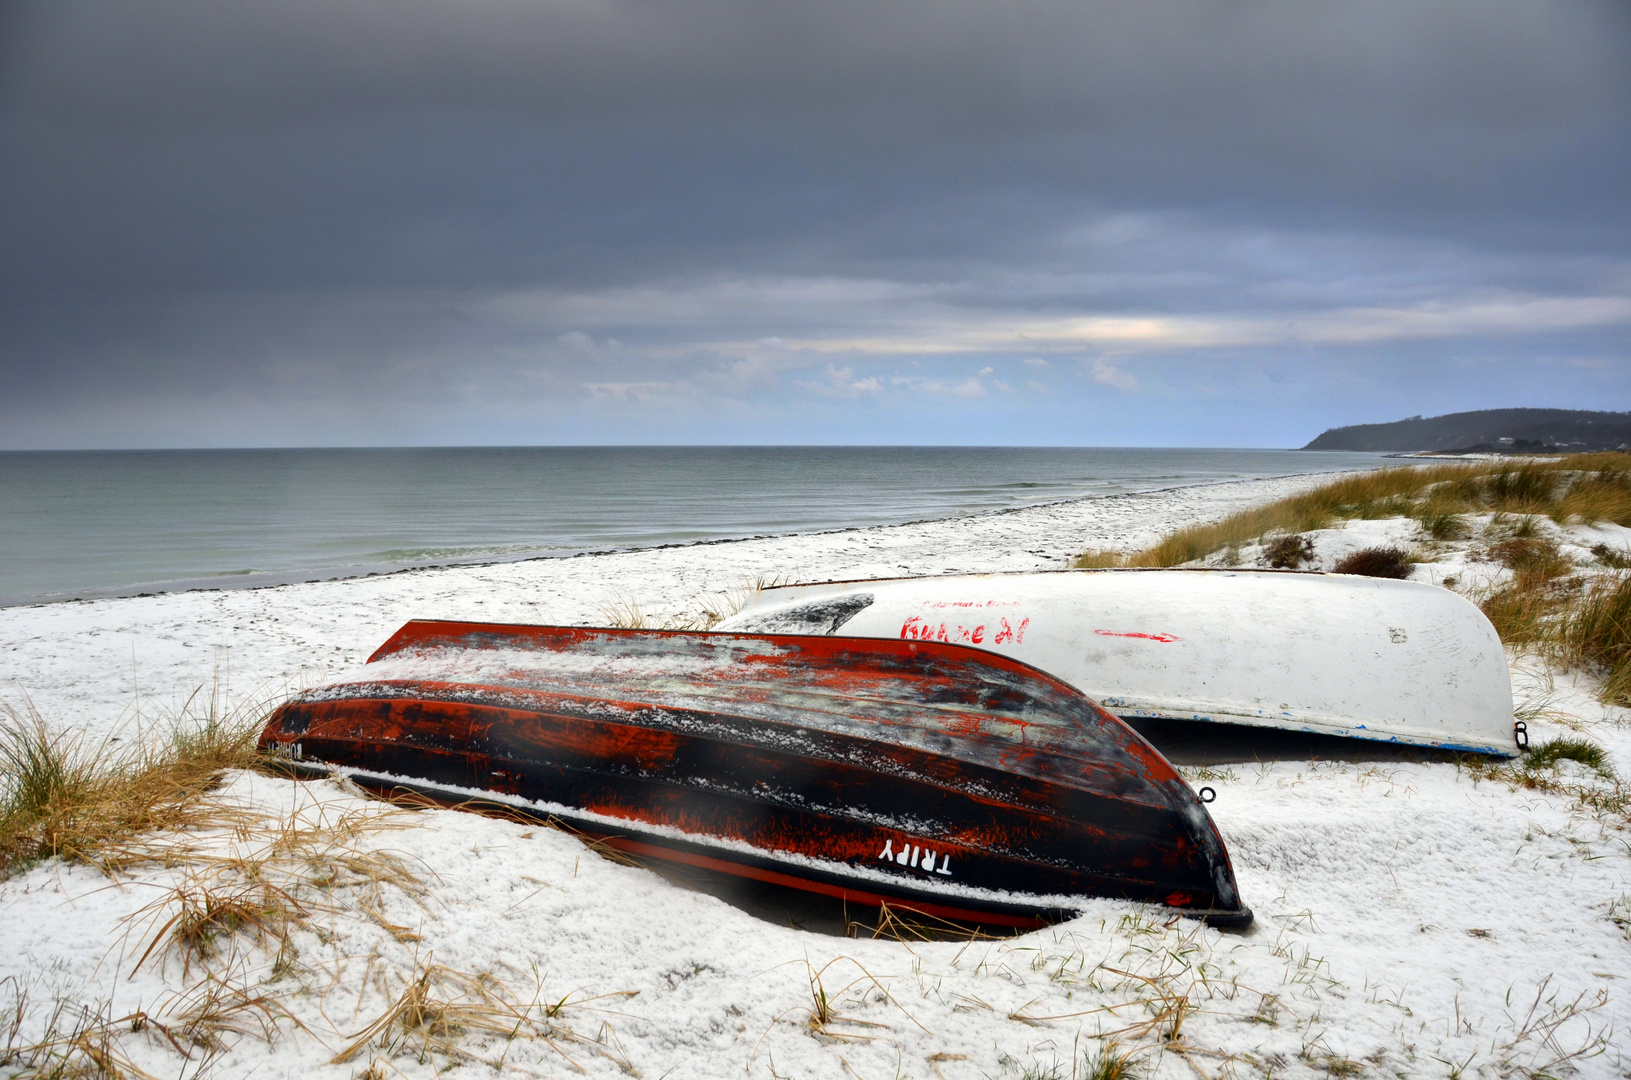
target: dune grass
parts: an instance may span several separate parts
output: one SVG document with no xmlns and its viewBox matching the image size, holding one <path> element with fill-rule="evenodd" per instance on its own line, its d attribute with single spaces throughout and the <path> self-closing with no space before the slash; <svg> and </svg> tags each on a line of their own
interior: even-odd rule
<svg viewBox="0 0 1631 1080">
<path fill-rule="evenodd" d="M 1600 578 L 1579 592 L 1557 620 L 1555 634 L 1558 645 L 1565 654 L 1580 664 L 1600 671 L 1603 677 L 1601 698 L 1608 703 L 1631 706 L 1631 576 L 1620 573 Z"/>
<path fill-rule="evenodd" d="M 1480 607 L 1507 646 L 1535 648 L 1558 666 L 1594 671 L 1601 679 L 1599 698 L 1605 703 L 1631 707 L 1631 575 L 1620 569 L 1581 577 L 1551 539 L 1519 537 L 1492 545 L 1488 554 L 1513 572 L 1511 581 L 1480 598 Z"/>
<path fill-rule="evenodd" d="M 1281 569 L 1298 569 L 1305 563 L 1314 560 L 1314 547 L 1311 539 L 1301 534 L 1290 534 L 1279 538 L 1266 546 L 1264 555 L 1271 567 Z"/>
<path fill-rule="evenodd" d="M 1398 579 L 1408 578 L 1412 565 L 1412 560 L 1409 552 L 1394 546 L 1383 546 L 1366 548 L 1351 554 L 1337 563 L 1333 568 L 1333 572 L 1363 576 Z"/>
<path fill-rule="evenodd" d="M 102 851 L 134 833 L 184 824 L 198 798 L 213 787 L 225 769 L 254 767 L 259 761 L 256 745 L 264 711 L 259 707 L 195 716 L 186 713 L 169 724 L 160 739 L 140 740 L 123 750 L 110 741 L 88 746 L 81 735 L 53 731 L 30 704 L 21 708 L 0 705 L 0 879 L 52 857 L 95 862 Z"/>
<path fill-rule="evenodd" d="M 1579 763 L 1608 776 L 1613 776 L 1606 753 L 1601 747 L 1584 739 L 1565 737 L 1545 743 L 1531 749 L 1527 755 L 1527 765 L 1531 768 L 1554 768 L 1559 762 L 1567 760 Z"/>
<path fill-rule="evenodd" d="M 1631 526 L 1631 454 L 1599 453 L 1535 462 L 1498 461 L 1397 467 L 1344 477 L 1318 488 L 1229 516 L 1223 520 L 1181 528 L 1149 548 L 1123 556 L 1096 550 L 1082 556 L 1075 566 L 1173 567 L 1277 536 L 1288 536 L 1328 527 L 1343 520 L 1409 517 L 1419 522 L 1425 535 L 1443 541 L 1467 536 L 1466 513 L 1496 513 L 1547 517 L 1558 523 L 1607 521 Z"/>
<path fill-rule="evenodd" d="M 693 596 L 682 610 L 659 617 L 647 611 L 638 597 L 630 593 L 611 594 L 597 606 L 604 626 L 624 629 L 644 629 L 690 631 L 708 631 L 740 611 L 763 590 L 789 584 L 794 580 L 790 575 L 772 574 L 744 578 L 734 587 L 703 592 Z"/>
</svg>

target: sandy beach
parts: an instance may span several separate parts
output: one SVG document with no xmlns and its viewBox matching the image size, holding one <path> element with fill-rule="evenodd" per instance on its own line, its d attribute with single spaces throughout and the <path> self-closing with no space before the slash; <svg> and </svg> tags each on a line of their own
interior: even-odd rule
<svg viewBox="0 0 1631 1080">
<path fill-rule="evenodd" d="M 394 812 L 329 781 L 300 784 L 245 773 L 231 778 L 182 859 L 136 858 L 110 877 L 84 865 L 46 864 L 0 885 L 0 1015 L 26 994 L 17 1043 L 70 1016 L 145 1074 L 280 1077 L 571 1075 L 667 1077 L 1078 1077 L 1108 1039 L 1131 1053 L 1140 1076 L 1624 1076 L 1631 1009 L 1631 845 L 1622 826 L 1565 795 L 1513 788 L 1452 764 L 1270 762 L 1196 771 L 1219 795 L 1211 807 L 1257 922 L 1248 932 L 1219 931 L 1133 905 L 1099 900 L 1080 919 L 1006 941 L 938 942 L 843 939 L 770 923 L 647 871 L 606 861 L 562 833 L 446 811 Z M 1313 487 L 1326 478 L 1301 476 L 1125 495 L 946 521 L 225 592 L 202 592 L 0 609 L 0 700 L 31 703 L 50 724 L 123 739 L 200 693 L 230 705 L 325 681 L 358 663 L 409 617 L 592 625 L 634 606 L 655 626 L 719 609 L 754 582 L 1060 568 L 1085 548 L 1144 546 L 1172 529 Z M 283 935 L 244 929 L 202 962 L 151 944 L 190 894 L 210 884 L 243 890 L 269 883 L 307 900 L 310 916 Z M 1514 659 L 1514 697 L 1549 709 L 1535 736 L 1581 730 L 1631 768 L 1624 711 L 1597 705 L 1590 681 Z M 399 1004 L 415 991 L 452 1017 L 437 1038 L 401 1025 Z M 1354 544 L 1403 532 L 1401 523 L 1353 522 Z M 398 866 L 400 875 L 352 870 L 315 880 L 313 866 Z M 213 986 L 221 1018 L 200 1020 L 200 995 Z M 105 1024 L 141 1012 L 155 1024 Z"/>
</svg>

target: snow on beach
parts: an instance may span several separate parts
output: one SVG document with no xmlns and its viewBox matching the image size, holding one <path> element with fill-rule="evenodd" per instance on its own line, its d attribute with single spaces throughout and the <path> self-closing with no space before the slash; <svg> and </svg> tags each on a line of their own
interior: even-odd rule
<svg viewBox="0 0 1631 1080">
<path fill-rule="evenodd" d="M 1081 1077 L 1111 1032 L 1147 1076 L 1624 1076 L 1631 964 L 1631 845 L 1622 826 L 1563 794 L 1515 788 L 1450 764 L 1286 762 L 1218 767 L 1193 775 L 1218 790 L 1212 809 L 1258 923 L 1248 932 L 1218 931 L 1133 905 L 1098 901 L 1078 920 L 1006 941 L 912 942 L 843 939 L 775 925 L 641 869 L 602 860 L 566 833 L 446 811 L 396 811 L 331 782 L 297 783 L 241 773 L 220 791 L 194 833 L 135 841 L 112 878 L 83 865 L 47 864 L 0 885 L 0 1030 L 16 995 L 28 998 L 13 1044 L 40 1039 L 48 1023 L 129 1075 L 303 1076 L 506 1075 L 881 1077 Z M 1317 485 L 1324 477 L 1294 477 L 1089 500 L 951 521 L 239 591 L 192 593 L 0 610 L 0 699 L 32 702 L 51 723 L 129 738 L 144 719 L 177 711 L 192 692 L 252 695 L 323 682 L 360 661 L 408 617 L 593 624 L 634 602 L 655 623 L 718 607 L 751 582 L 1059 567 L 1084 548 L 1144 546 L 1170 530 Z M 1519 658 L 1513 678 L 1519 703 L 1543 703 L 1631 768 L 1623 713 L 1596 704 L 1590 683 Z M 215 938 L 212 955 L 190 955 L 165 936 L 211 897 L 264 913 Z M 1322 556 L 1395 536 L 1399 522 L 1358 522 L 1314 535 Z M 1417 570 L 1426 579 L 1488 572 L 1456 555 Z M 1537 740 L 1566 730 L 1539 719 Z M 283 920 L 281 896 L 305 912 Z"/>
</svg>

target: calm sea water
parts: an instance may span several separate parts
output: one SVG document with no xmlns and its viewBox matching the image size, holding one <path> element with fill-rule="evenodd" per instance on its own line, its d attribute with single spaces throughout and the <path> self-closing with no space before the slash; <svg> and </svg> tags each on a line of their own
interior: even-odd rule
<svg viewBox="0 0 1631 1080">
<path fill-rule="evenodd" d="M 236 587 L 358 575 L 432 565 L 494 561 L 962 516 L 1072 498 L 1244 478 L 1376 466 L 1381 455 L 1253 450 L 962 448 L 641 447 L 637 448 L 507 448 L 0 453 L 0 605 L 196 588 Z"/>
</svg>

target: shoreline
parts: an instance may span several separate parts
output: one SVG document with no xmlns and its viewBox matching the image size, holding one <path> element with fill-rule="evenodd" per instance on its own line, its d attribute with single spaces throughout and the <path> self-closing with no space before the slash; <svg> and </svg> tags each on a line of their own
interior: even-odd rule
<svg viewBox="0 0 1631 1080">
<path fill-rule="evenodd" d="M 1058 569 L 1089 548 L 1143 546 L 1199 516 L 1216 517 L 1323 483 L 1333 474 L 1317 473 L 1218 482 L 1055 502 L 961 517 L 772 537 L 663 546 L 592 555 L 452 566 L 313 582 L 65 601 L 0 608 L 0 640 L 12 643 L 0 665 L 0 701 L 30 702 L 48 722 L 108 736 L 127 721 L 178 709 L 200 687 L 230 702 L 276 694 L 325 680 L 360 663 L 403 622 L 418 617 L 596 626 L 633 603 L 654 626 L 684 618 L 703 604 L 723 604 L 756 581 L 821 580 L 980 571 Z"/>
<path fill-rule="evenodd" d="M 148 582 L 82 595 L 53 598 L 0 599 L 0 610 L 147 598 L 195 593 L 235 592 L 348 582 L 415 573 L 478 568 L 753 542 L 828 536 L 879 529 L 891 529 L 1002 516 L 1084 502 L 1119 499 L 1235 484 L 1275 482 L 1310 477 L 1332 477 L 1357 470 L 1332 470 L 1313 473 L 1293 473 L 1142 488 L 1105 495 L 1086 495 L 1043 502 L 881 524 L 841 526 L 806 531 L 730 536 L 621 547 L 580 549 L 556 553 L 519 555 L 513 558 L 480 558 L 464 561 L 417 564 L 315 577 L 302 576 L 313 571 L 245 571 L 242 576 L 258 579 L 244 584 L 192 584 L 214 578 L 184 578 L 169 582 Z"/>
<path fill-rule="evenodd" d="M 124 570 L 124 579 L 72 581 L 86 576 L 42 567 L 32 581 L 8 581 L 8 591 L 0 595 L 0 609 L 199 591 L 253 589 L 441 569 L 615 553 L 805 535 L 1021 512 L 1050 504 L 1179 488 L 1309 475 L 1290 462 L 1276 462 L 1283 471 L 1218 478 L 1200 473 L 1172 475 L 1122 476 L 1115 461 L 1101 481 L 1077 476 L 1071 484 L 1049 475 L 1031 485 L 1051 490 L 1011 499 L 953 497 L 952 491 L 938 491 L 947 498 L 915 499 L 895 490 L 900 499 L 863 499 L 856 505 L 828 501 L 816 512 L 745 512 L 735 520 L 713 514 L 674 517 L 659 510 L 659 525 L 631 517 L 628 505 L 615 507 L 612 535 L 591 535 L 603 530 L 574 527 L 556 531 L 540 519 L 531 532 L 468 530 L 446 521 L 436 543 L 426 534 L 407 542 L 394 534 L 389 543 L 343 528 L 331 537 L 340 547 L 297 551 L 283 545 L 259 548 L 245 538 L 228 542 L 231 552 L 204 557 L 197 552 L 168 567 L 138 555 Z M 1371 463 L 1319 462 L 1317 471 L 1330 472 L 1387 465 L 1374 456 Z M 119 551 L 91 546 L 79 558 L 95 561 L 97 550 L 113 565 L 126 562 Z M 479 516 L 481 507 L 464 507 Z"/>
</svg>

